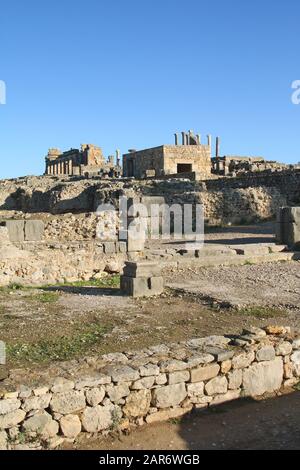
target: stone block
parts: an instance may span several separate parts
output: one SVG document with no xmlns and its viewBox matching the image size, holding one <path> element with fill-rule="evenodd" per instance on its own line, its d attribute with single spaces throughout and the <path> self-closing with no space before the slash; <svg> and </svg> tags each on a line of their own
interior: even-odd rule
<svg viewBox="0 0 300 470">
<path fill-rule="evenodd" d="M 205 386 L 205 390 L 206 394 L 210 396 L 220 394 L 224 394 L 227 392 L 228 388 L 228 383 L 226 377 L 222 376 L 223 377 L 216 377 L 210 380 Z"/>
<path fill-rule="evenodd" d="M 273 346 L 266 345 L 266 346 L 261 347 L 256 353 L 256 360 L 259 362 L 266 361 L 270 361 L 274 359 L 275 359 L 275 351 Z"/>
<path fill-rule="evenodd" d="M 217 364 L 212 364 L 210 365 L 198 368 L 191 370 L 191 381 L 192 383 L 197 382 L 201 382 L 207 380 L 209 380 L 217 376 L 220 370 L 220 366 Z"/>
<path fill-rule="evenodd" d="M 160 295 L 163 291 L 164 282 L 162 277 L 142 278 L 134 278 L 123 276 L 121 276 L 121 290 L 127 295 L 131 296 L 135 298 L 140 297 L 148 297 L 156 295 Z"/>
<path fill-rule="evenodd" d="M 243 371 L 243 387 L 245 396 L 256 396 L 261 395 L 267 392 L 273 392 L 280 389 L 283 379 L 283 362 L 281 358 L 277 357 L 272 361 L 262 362 L 253 364 L 250 367 Z"/>
<path fill-rule="evenodd" d="M 237 369 L 230 372 L 229 372 L 227 376 L 229 385 L 229 389 L 232 390 L 238 389 L 241 386 L 243 378 L 243 373 L 241 369 Z"/>
<path fill-rule="evenodd" d="M 186 370 L 187 371 L 183 371 L 173 372 L 169 374 L 169 382 L 168 380 L 169 385 L 185 382 L 189 381 L 190 377 L 190 372 Z"/>
<path fill-rule="evenodd" d="M 44 231 L 45 225 L 44 227 L 44 222 L 40 220 L 26 220 L 25 223 L 25 241 L 40 241 L 43 239 Z"/>
<path fill-rule="evenodd" d="M 145 243 L 145 236 L 139 236 L 139 237 L 130 235 L 132 234 L 128 230 L 127 235 L 127 251 L 130 252 L 139 252 L 144 251 Z"/>
<path fill-rule="evenodd" d="M 132 392 L 126 399 L 126 404 L 124 408 L 124 412 L 125 416 L 130 417 L 141 417 L 147 415 L 150 408 L 151 400 L 151 394 L 150 390 L 141 390 L 136 392 Z"/>
<path fill-rule="evenodd" d="M 167 408 L 179 405 L 186 397 L 187 395 L 186 387 L 184 383 L 179 383 L 181 384 L 170 385 L 155 389 L 153 393 L 153 405 L 158 408 Z"/>
<path fill-rule="evenodd" d="M 111 241 L 109 242 L 107 242 L 103 243 L 104 253 L 107 254 L 112 254 L 116 253 L 116 246 L 115 242 Z"/>
<path fill-rule="evenodd" d="M 10 220 L 6 222 L 6 226 L 8 231 L 9 238 L 11 242 L 24 242 L 25 240 L 25 221 L 23 220 Z"/>
<path fill-rule="evenodd" d="M 159 277 L 161 274 L 161 268 L 160 264 L 156 262 L 146 261 L 142 261 L 138 262 L 125 262 L 125 266 L 123 272 L 124 276 L 129 277 L 137 278 L 140 277 Z"/>
</svg>

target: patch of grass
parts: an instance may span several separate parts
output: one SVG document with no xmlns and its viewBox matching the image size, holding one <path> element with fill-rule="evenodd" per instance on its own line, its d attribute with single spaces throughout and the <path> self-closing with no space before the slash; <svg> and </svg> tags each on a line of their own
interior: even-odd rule
<svg viewBox="0 0 300 470">
<path fill-rule="evenodd" d="M 66 286 L 77 287 L 91 287 L 110 288 L 119 287 L 120 283 L 120 275 L 112 275 L 110 276 L 104 277 L 100 279 L 81 280 L 73 282 L 67 282 L 55 284 L 47 284 L 40 286 L 31 286 L 23 285 L 15 283 L 10 284 L 7 286 L 0 286 L 0 292 L 7 292 L 20 290 L 24 291 L 28 290 L 37 289 L 44 290 L 50 287 L 62 287 Z"/>
<path fill-rule="evenodd" d="M 280 310 L 275 308 L 267 307 L 247 307 L 249 308 L 245 308 L 238 311 L 239 315 L 242 315 L 253 316 L 257 318 L 265 318 L 263 319 L 278 317 L 287 315 L 286 314 L 286 312 Z"/>
<path fill-rule="evenodd" d="M 244 265 L 255 265 L 255 263 L 250 261 L 251 260 L 246 260 L 244 263 Z"/>
<path fill-rule="evenodd" d="M 19 360 L 37 363 L 41 363 L 55 361 L 68 360 L 86 352 L 94 345 L 100 342 L 104 334 L 108 331 L 108 327 L 104 327 L 101 325 L 94 323 L 95 324 L 90 324 L 84 328 L 78 329 L 77 333 L 70 336 L 64 336 L 58 337 L 52 340 L 42 340 L 35 343 L 23 343 L 7 344 L 7 358 L 12 361 Z"/>
<path fill-rule="evenodd" d="M 16 283 L 12 283 L 6 286 L 0 286 L 0 291 L 3 292 L 8 292 L 12 291 L 25 290 L 29 288 L 28 286 L 23 285 Z"/>
<path fill-rule="evenodd" d="M 38 287 L 41 289 L 46 289 L 50 287 L 62 287 L 66 286 L 77 287 L 93 287 L 108 288 L 119 287 L 120 283 L 120 275 L 111 275 L 113 276 L 109 276 L 99 279 L 91 279 L 87 281 L 82 280 L 73 282 L 68 282 L 52 285 L 45 285 Z"/>
<path fill-rule="evenodd" d="M 58 301 L 59 297 L 59 293 L 57 292 L 42 292 L 31 296 L 31 299 L 43 303 L 53 303 Z"/>
</svg>

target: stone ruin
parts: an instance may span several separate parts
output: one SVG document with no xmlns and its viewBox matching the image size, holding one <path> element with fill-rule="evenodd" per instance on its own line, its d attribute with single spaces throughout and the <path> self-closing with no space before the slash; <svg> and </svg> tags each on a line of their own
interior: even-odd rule
<svg viewBox="0 0 300 470">
<path fill-rule="evenodd" d="M 80 149 L 71 149 L 68 151 L 62 153 L 59 149 L 53 148 L 49 149 L 48 153 L 45 159 L 46 163 L 45 175 L 58 176 L 94 176 L 99 175 L 113 177 L 120 176 L 121 172 L 120 161 L 120 151 L 116 150 L 116 164 L 114 156 L 109 156 L 107 162 L 104 157 L 101 148 L 91 144 L 82 144 Z"/>
</svg>

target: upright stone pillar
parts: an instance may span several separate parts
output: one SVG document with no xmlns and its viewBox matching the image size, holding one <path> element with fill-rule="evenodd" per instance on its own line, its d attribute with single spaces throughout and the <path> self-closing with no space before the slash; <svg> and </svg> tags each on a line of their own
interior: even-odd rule
<svg viewBox="0 0 300 470">
<path fill-rule="evenodd" d="M 198 144 L 199 145 L 201 145 L 201 136 L 202 135 L 198 134 L 196 136 Z"/>
<path fill-rule="evenodd" d="M 182 145 L 186 145 L 186 133 L 185 132 L 181 132 L 182 136 Z"/>
<path fill-rule="evenodd" d="M 164 280 L 161 274 L 161 268 L 158 262 L 143 261 L 139 262 L 126 262 L 121 279 L 121 289 L 124 294 L 137 298 L 138 297 L 148 297 L 162 294 L 164 287 Z"/>
<path fill-rule="evenodd" d="M 210 148 L 211 146 L 211 135 L 207 135 L 207 144 Z"/>
<path fill-rule="evenodd" d="M 178 143 L 178 134 L 176 133 L 174 134 L 175 140 L 175 144 L 177 147 Z"/>
<path fill-rule="evenodd" d="M 218 137 L 216 137 L 216 158 L 218 158 L 220 154 L 219 151 L 220 153 L 220 138 Z"/>
</svg>

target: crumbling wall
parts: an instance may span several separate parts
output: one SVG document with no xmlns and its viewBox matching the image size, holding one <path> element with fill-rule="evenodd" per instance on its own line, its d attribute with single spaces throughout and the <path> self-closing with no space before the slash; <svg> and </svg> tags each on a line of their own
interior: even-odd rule
<svg viewBox="0 0 300 470">
<path fill-rule="evenodd" d="M 44 370 L 12 370 L 8 377 L 0 383 L 0 449 L 13 449 L 40 448 L 44 445 L 54 449 L 66 440 L 73 440 L 81 433 L 100 433 L 112 430 L 126 430 L 138 425 L 149 424 L 179 417 L 189 412 L 194 408 L 206 408 L 247 396 L 253 397 L 278 391 L 283 387 L 291 387 L 300 381 L 300 339 L 291 333 L 290 328 L 270 327 L 263 329 L 249 327 L 240 337 L 214 336 L 152 347 L 140 351 L 110 354 L 99 357 L 90 357 L 59 364 Z"/>
</svg>

